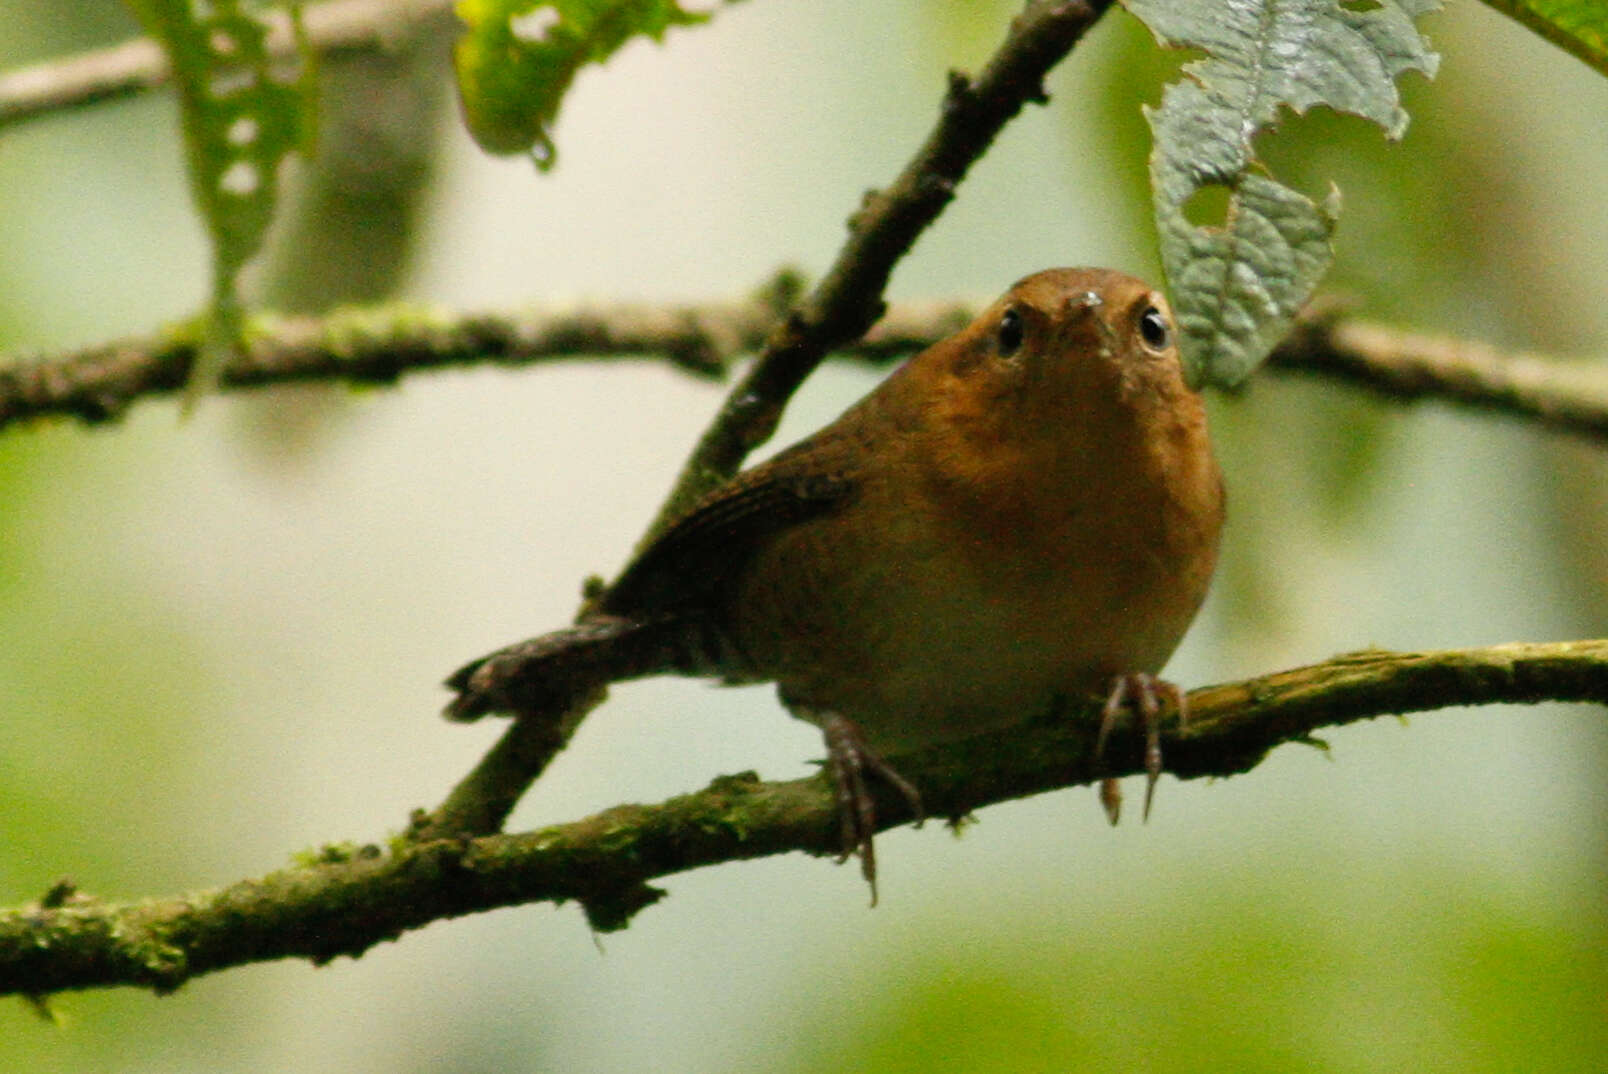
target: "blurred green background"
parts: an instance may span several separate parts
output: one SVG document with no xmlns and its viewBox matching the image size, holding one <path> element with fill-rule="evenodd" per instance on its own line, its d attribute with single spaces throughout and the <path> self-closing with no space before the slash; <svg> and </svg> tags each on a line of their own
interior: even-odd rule
<svg viewBox="0 0 1608 1074">
<path fill-rule="evenodd" d="M 1436 713 L 1335 731 L 1330 752 L 1287 746 L 1250 775 L 1217 783 L 1164 781 L 1151 823 L 1108 828 L 1087 789 L 991 808 L 958 840 L 934 827 L 884 838 L 882 905 L 870 912 L 856 874 L 801 855 L 671 878 L 669 898 L 599 943 L 574 907 L 519 909 L 443 924 L 322 970 L 290 962 L 217 974 L 162 1000 L 128 990 L 62 997 L 58 1029 L 17 1001 L 0 1010 L 0 1071 L 1599 1071 L 1608 1055 L 1608 850 L 1603 822 L 1608 730 L 1600 708 L 1545 706 Z M 307 845 L 381 836 L 442 795 L 499 730 L 439 722 L 440 677 L 463 659 L 568 619 L 583 575 L 619 565 L 720 394 L 653 363 L 486 370 L 418 376 L 391 390 L 296 390 L 209 400 L 186 422 L 171 403 L 143 404 L 117 427 L 37 426 L 0 434 L 0 904 L 27 902 L 63 875 L 109 899 L 177 893 L 264 872 Z M 324 144 L 253 283 L 260 298 L 291 309 L 394 295 L 468 308 L 572 297 L 706 299 L 744 293 L 784 263 L 824 268 L 863 189 L 888 180 L 931 123 L 947 67 L 980 64 L 1016 4 L 946 0 L 751 0 L 658 47 L 639 42 L 580 79 L 559 121 L 557 171 L 480 156 L 457 126 L 438 41 L 413 55 L 334 64 Z M 1602 635 L 1608 616 L 1608 471 L 1601 451 L 1437 406 L 1395 411 L 1322 383 L 1261 377 L 1241 396 L 1212 403 L 1233 513 L 1215 595 L 1169 672 L 1191 686 L 1375 644 L 1409 649 Z M 1357 120 L 1299 117 L 1261 147 L 1282 173 L 1315 192 L 1332 177 L 1347 197 L 1331 289 L 1380 319 L 1562 354 L 1608 356 L 1607 80 L 1479 5 L 1463 4 L 1424 23 L 1445 59 L 1437 82 L 1406 82 L 1412 128 L 1397 147 Z M 172 99 L 159 95 L 29 124 L 0 139 L 0 347 L 17 354 L 144 332 L 195 309 L 207 268 L 180 167 Z M 1115 11 L 1052 79 L 1053 104 L 1014 123 L 893 279 L 894 298 L 991 294 L 1049 264 L 1108 264 L 1155 277 L 1139 106 L 1176 65 Z M 821 751 L 814 730 L 784 718 L 767 691 L 668 681 L 619 687 L 514 817 L 517 828 L 691 789 L 721 771 L 797 777 Z M 115 2 L 8 6 L 0 58 L 5 68 L 126 37 L 134 25 Z M 873 372 L 831 367 L 806 387 L 779 443 L 826 421 L 874 381 Z"/>
</svg>

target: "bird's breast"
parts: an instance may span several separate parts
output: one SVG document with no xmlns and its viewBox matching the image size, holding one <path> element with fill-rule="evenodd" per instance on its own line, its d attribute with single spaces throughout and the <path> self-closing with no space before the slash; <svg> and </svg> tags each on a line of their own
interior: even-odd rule
<svg viewBox="0 0 1608 1074">
<path fill-rule="evenodd" d="M 1204 594 L 1215 553 L 1220 500 L 1179 495 L 1167 474 L 1131 476 L 1118 489 L 1101 480 L 1016 486 L 996 483 L 946 489 L 899 473 L 870 476 L 845 510 L 784 531 L 759 554 L 731 612 L 737 645 L 756 674 L 777 680 L 786 699 L 853 718 L 878 748 L 896 750 L 1003 726 L 1041 714 L 1056 696 L 1099 692 L 1119 672 L 1158 671 L 1183 635 Z"/>
</svg>

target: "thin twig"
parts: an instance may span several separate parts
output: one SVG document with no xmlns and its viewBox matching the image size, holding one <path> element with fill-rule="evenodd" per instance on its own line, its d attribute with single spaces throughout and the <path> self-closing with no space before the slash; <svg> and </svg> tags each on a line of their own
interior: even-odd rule
<svg viewBox="0 0 1608 1074">
<path fill-rule="evenodd" d="M 1109 5 L 1109 0 L 1031 1 L 1012 23 L 1006 38 L 975 81 L 952 71 L 939 120 L 917 153 L 887 189 L 868 192 L 849 222 L 849 237 L 826 276 L 772 334 L 754 367 L 734 388 L 691 455 L 642 543 L 647 543 L 693 501 L 736 472 L 747 455 L 771 436 L 790 397 L 827 354 L 861 336 L 883 313 L 883 293 L 894 266 L 949 203 L 967 172 L 1026 103 L 1047 101 L 1042 82 L 1050 70 L 1067 55 Z"/>
<path fill-rule="evenodd" d="M 412 820 L 407 837 L 417 842 L 499 831 L 525 791 L 541 774 L 568 742 L 580 720 L 603 699 L 601 693 L 578 702 L 558 725 L 531 718 L 515 720 L 494 745 L 455 786 L 446 799 L 431 812 L 419 811 Z"/>
<path fill-rule="evenodd" d="M 163 85 L 171 78 L 171 68 L 159 45 L 148 38 L 137 38 L 122 44 L 0 73 L 0 129 L 41 116 L 134 95 Z M 449 0 L 332 0 L 307 8 L 304 19 L 311 47 L 321 55 L 385 49 L 416 25 L 441 15 L 451 6 Z M 272 11 L 268 45 L 273 55 L 290 58 L 296 50 L 287 19 L 282 11 Z"/>
<path fill-rule="evenodd" d="M 505 906 L 543 901 L 583 903 L 595 928 L 618 928 L 663 894 L 648 882 L 694 868 L 785 853 L 834 854 L 840 843 L 833 797 L 825 776 L 768 784 L 747 773 L 715 780 L 707 789 L 652 806 L 624 805 L 576 822 L 515 835 L 325 848 L 310 860 L 258 879 L 177 898 L 106 904 L 75 891 L 0 915 L 0 993 L 39 995 L 65 990 L 128 984 L 168 992 L 196 976 L 243 964 L 295 957 L 321 962 L 367 949 L 434 921 Z M 1279 743 L 1311 741 L 1314 731 L 1369 718 L 1450 706 L 1551 700 L 1608 703 L 1608 639 L 1422 653 L 1357 652 L 1319 664 L 1190 692 L 1188 727 L 1164 729 L 1168 769 L 1183 777 L 1247 772 Z M 1126 727 L 1112 737 L 1102 761 L 1093 760 L 1098 701 L 1086 709 L 902 758 L 899 767 L 920 786 L 930 813 L 957 816 L 993 803 L 1140 770 L 1142 737 Z M 910 820 L 904 800 L 892 794 L 879 801 L 880 828 Z"/>
</svg>

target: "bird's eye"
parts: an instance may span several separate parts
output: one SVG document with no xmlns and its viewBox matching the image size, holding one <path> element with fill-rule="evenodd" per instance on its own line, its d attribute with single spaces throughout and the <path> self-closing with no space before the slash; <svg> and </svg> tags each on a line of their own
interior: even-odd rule
<svg viewBox="0 0 1608 1074">
<path fill-rule="evenodd" d="M 1138 323 L 1141 339 L 1148 348 L 1159 351 L 1167 347 L 1170 337 L 1170 329 L 1165 317 L 1156 307 L 1150 306 L 1142 314 Z"/>
<path fill-rule="evenodd" d="M 1021 348 L 1024 339 L 1024 326 L 1021 315 L 1015 308 L 1006 310 L 1000 320 L 997 331 L 997 344 L 1000 355 L 1008 357 Z"/>
</svg>

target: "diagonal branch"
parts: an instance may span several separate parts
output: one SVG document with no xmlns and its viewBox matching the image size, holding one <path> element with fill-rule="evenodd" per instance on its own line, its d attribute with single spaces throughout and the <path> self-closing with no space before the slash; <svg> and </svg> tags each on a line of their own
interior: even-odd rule
<svg viewBox="0 0 1608 1074">
<path fill-rule="evenodd" d="M 160 46 L 143 36 L 115 46 L 0 72 L 0 129 L 49 114 L 131 96 L 167 84 L 172 70 Z M 348 52 L 385 50 L 415 27 L 445 14 L 450 6 L 448 0 L 332 0 L 309 7 L 303 15 L 309 43 L 322 57 Z M 287 17 L 281 10 L 265 13 L 273 21 L 268 43 L 273 56 L 293 57 L 295 46 Z"/>
<path fill-rule="evenodd" d="M 651 806 L 625 805 L 580 821 L 525 833 L 359 847 L 328 847 L 311 859 L 267 876 L 184 897 L 115 904 L 73 894 L 61 886 L 33 906 L 0 913 L 0 992 L 40 995 L 63 990 L 127 984 L 169 992 L 194 977 L 238 965 L 294 957 L 320 962 L 363 951 L 437 920 L 530 902 L 578 900 L 597 929 L 617 928 L 664 894 L 647 882 L 694 868 L 797 851 L 827 856 L 840 846 L 835 809 L 825 776 L 763 784 L 752 773 L 720 778 L 704 790 Z M 1186 778 L 1250 771 L 1276 744 L 1311 741 L 1314 731 L 1372 717 L 1460 705 L 1551 700 L 1608 703 L 1608 639 L 1417 653 L 1365 650 L 1306 667 L 1196 690 L 1189 695 L 1190 725 L 1168 728 L 1163 742 L 1169 769 Z M 1119 734 L 1108 746 L 1109 764 L 1095 764 L 1091 753 L 1098 717 L 1092 704 L 1087 710 L 915 754 L 900 762 L 936 814 L 958 816 L 988 804 L 1137 771 L 1141 752 L 1136 736 Z M 908 821 L 902 800 L 892 795 L 879 802 L 882 829 Z"/>
<path fill-rule="evenodd" d="M 790 397 L 829 352 L 862 336 L 883 313 L 883 293 L 895 265 L 953 198 L 959 183 L 1025 103 L 1047 101 L 1042 81 L 1107 9 L 1110 0 L 1030 0 L 976 80 L 952 71 L 939 119 L 925 141 L 889 188 L 868 192 L 849 222 L 849 237 L 822 281 L 772 333 L 755 365 L 733 389 L 685 465 L 671 493 L 641 542 L 644 546 L 692 502 L 735 473 L 748 453 L 770 438 Z"/>
</svg>

